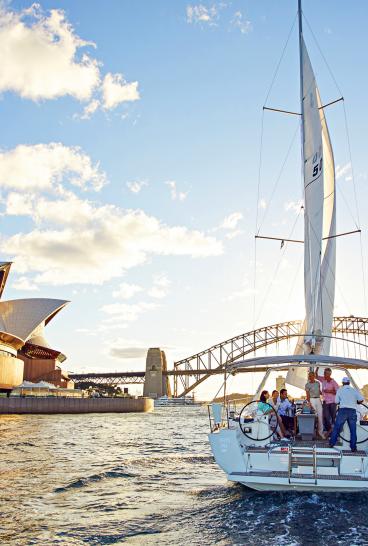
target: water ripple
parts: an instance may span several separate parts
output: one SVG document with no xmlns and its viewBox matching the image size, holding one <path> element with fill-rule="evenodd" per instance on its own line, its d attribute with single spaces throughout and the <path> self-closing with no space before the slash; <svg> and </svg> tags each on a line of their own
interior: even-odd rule
<svg viewBox="0 0 368 546">
<path fill-rule="evenodd" d="M 35 416 L 0 416 L 0 435 L 3 440 L 0 461 L 2 486 L 0 496 L 0 545 L 53 545 L 74 546 L 120 544 L 152 546 L 161 545 L 227 546 L 232 545 L 262 546 L 270 543 L 282 546 L 368 546 L 367 495 L 297 493 L 258 493 L 227 481 L 214 461 L 209 448 L 206 408 L 162 408 L 152 414 Z"/>
</svg>

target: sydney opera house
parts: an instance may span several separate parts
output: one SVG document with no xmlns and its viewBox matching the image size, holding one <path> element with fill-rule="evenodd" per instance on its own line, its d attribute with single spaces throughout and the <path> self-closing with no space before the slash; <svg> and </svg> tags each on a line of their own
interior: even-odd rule
<svg viewBox="0 0 368 546">
<path fill-rule="evenodd" d="M 8 391 L 20 384 L 25 380 L 36 382 L 43 380 L 61 387 L 72 387 L 73 383 L 69 379 L 66 373 L 61 370 L 60 365 L 66 358 L 62 353 L 51 348 L 44 336 L 44 327 L 69 303 L 63 300 L 43 298 L 34 298 L 3 301 L 2 296 L 7 280 L 11 265 L 9 262 L 0 262 L 0 392 Z"/>
</svg>

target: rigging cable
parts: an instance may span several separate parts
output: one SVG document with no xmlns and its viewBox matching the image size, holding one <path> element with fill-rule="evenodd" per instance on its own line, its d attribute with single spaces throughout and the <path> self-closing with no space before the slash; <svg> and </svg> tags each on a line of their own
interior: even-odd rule
<svg viewBox="0 0 368 546">
<path fill-rule="evenodd" d="M 341 96 L 343 96 L 343 94 L 331 69 L 323 52 L 308 20 L 304 14 L 303 12 L 303 16 L 305 20 L 313 38 L 322 58 L 335 85 L 337 89 Z"/>
<path fill-rule="evenodd" d="M 347 139 L 351 172 L 353 184 L 353 188 L 356 211 L 358 223 L 360 228 L 360 220 L 359 207 L 355 179 L 353 165 L 349 131 L 345 103 L 343 102 L 344 117 L 345 123 L 345 127 Z M 362 236 L 361 231 L 359 235 L 360 245 L 360 251 L 362 274 L 363 289 L 364 301 L 365 312 L 367 315 L 367 300 L 365 279 L 364 260 L 363 247 L 362 240 Z"/>
<path fill-rule="evenodd" d="M 268 296 L 277 275 L 286 251 L 287 247 L 287 243 L 286 242 L 282 253 L 277 263 L 270 283 L 266 291 L 259 313 L 257 317 L 257 322 L 263 310 L 265 303 L 268 298 Z M 295 228 L 301 212 L 300 210 L 299 212 L 292 227 L 290 234 L 288 238 L 291 238 L 295 229 Z"/>
<path fill-rule="evenodd" d="M 264 122 L 264 109 L 262 109 L 261 127 L 260 148 L 259 160 L 258 177 L 257 199 L 256 206 L 255 234 L 258 234 L 259 203 L 260 195 L 262 162 L 263 144 Z M 286 50 L 295 25 L 299 13 L 296 13 L 280 57 L 274 72 L 263 104 L 266 105 L 268 99 L 270 95 Z M 253 330 L 256 326 L 256 285 L 257 263 L 257 241 L 255 238 L 254 247 L 254 272 L 253 293 L 254 291 L 253 300 Z"/>
<path fill-rule="evenodd" d="M 264 223 L 269 211 L 270 206 L 281 178 L 288 160 L 292 149 L 294 145 L 296 138 L 300 128 L 298 123 L 296 128 L 294 132 L 289 146 L 287 152 L 285 156 L 279 172 L 273 186 L 271 194 L 269 198 L 268 205 L 263 216 L 258 229 L 256 233 L 258 235 Z"/>
<path fill-rule="evenodd" d="M 345 126 L 345 128 L 347 139 L 348 146 L 350 165 L 353 184 L 353 188 L 356 211 L 359 228 L 360 228 L 359 210 L 356 187 L 353 166 L 351 149 L 346 110 L 344 100 L 343 103 Z M 341 96 L 343 96 L 342 92 L 322 50 L 309 22 L 303 13 L 303 15 L 305 20 L 322 58 L 335 85 L 337 89 Z M 362 239 L 361 233 L 360 235 L 360 251 L 361 257 L 362 277 L 363 287 L 364 301 L 365 311 L 367 314 L 367 300 L 365 280 L 364 257 Z"/>
<path fill-rule="evenodd" d="M 299 261 L 291 286 L 287 299 L 288 303 L 288 307 L 287 316 L 289 316 L 290 306 L 291 308 L 292 295 L 294 291 L 296 282 L 299 276 L 302 264 L 303 264 L 303 258 L 304 258 L 303 254 L 302 254 Z"/>
<path fill-rule="evenodd" d="M 296 13 L 286 41 L 283 48 L 280 58 L 278 62 L 275 70 L 269 87 L 264 101 L 264 105 L 267 105 L 266 104 L 271 92 L 277 76 L 281 63 L 283 59 L 291 36 L 298 16 L 298 13 Z"/>
<path fill-rule="evenodd" d="M 260 195 L 261 177 L 262 160 L 263 144 L 264 122 L 264 110 L 262 109 L 261 127 L 259 159 L 258 176 L 257 198 L 256 205 L 255 233 L 259 232 L 258 231 L 259 204 Z M 258 239 L 254 238 L 254 261 L 253 284 L 253 330 L 256 326 L 255 322 L 256 312 L 256 287 L 257 265 L 257 240 Z"/>
</svg>

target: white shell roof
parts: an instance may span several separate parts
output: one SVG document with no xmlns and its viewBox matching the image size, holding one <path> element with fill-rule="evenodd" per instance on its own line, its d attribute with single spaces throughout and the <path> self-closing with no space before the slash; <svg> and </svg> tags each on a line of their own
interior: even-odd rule
<svg viewBox="0 0 368 546">
<path fill-rule="evenodd" d="M 44 327 L 44 323 L 41 323 L 32 333 L 27 340 L 27 342 L 36 345 L 48 348 L 52 349 L 45 337 Z"/>
<path fill-rule="evenodd" d="M 25 342 L 31 335 L 38 326 L 44 322 L 47 324 L 62 308 L 66 306 L 69 302 L 65 300 L 42 298 L 29 298 L 25 299 L 21 299 L 4 301 L 0 301 L 0 331 L 8 333 L 15 337 L 19 338 Z"/>
</svg>

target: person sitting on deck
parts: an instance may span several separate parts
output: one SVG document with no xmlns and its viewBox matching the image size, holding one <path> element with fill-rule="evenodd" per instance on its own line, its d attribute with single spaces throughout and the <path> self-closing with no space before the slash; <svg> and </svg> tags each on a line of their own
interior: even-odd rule
<svg viewBox="0 0 368 546">
<path fill-rule="evenodd" d="M 330 447 L 334 447 L 337 441 L 337 438 L 347 420 L 350 432 L 350 447 L 352 452 L 357 451 L 357 435 L 356 431 L 357 419 L 357 404 L 360 404 L 364 402 L 364 398 L 362 396 L 357 390 L 350 386 L 350 380 L 347 376 L 342 379 L 342 385 L 337 392 L 336 397 L 336 403 L 339 404 L 339 408 L 330 441 Z"/>
<path fill-rule="evenodd" d="M 328 435 L 330 434 L 335 421 L 336 415 L 336 404 L 335 397 L 338 390 L 339 386 L 336 381 L 332 377 L 332 372 L 331 368 L 325 368 L 323 376 L 318 375 L 319 368 L 317 366 L 316 373 L 318 381 L 320 381 L 322 389 L 322 397 L 323 415 L 324 427 Z"/>
<path fill-rule="evenodd" d="M 293 405 L 288 399 L 287 390 L 284 388 L 280 390 L 280 403 L 278 413 L 281 418 L 285 430 L 290 432 L 295 433 L 294 419 L 293 410 L 294 410 Z"/>
<path fill-rule="evenodd" d="M 267 414 L 271 412 L 272 408 L 269 403 L 267 403 L 268 397 L 269 399 L 269 394 L 267 390 L 263 390 L 260 396 L 260 400 L 257 405 L 257 409 L 258 411 L 264 413 L 262 414 Z"/>
<path fill-rule="evenodd" d="M 310 407 L 313 408 L 317 416 L 318 422 L 318 433 L 322 440 L 326 438 L 323 431 L 323 413 L 321 399 L 321 385 L 316 379 L 315 373 L 311 370 L 308 375 L 308 381 L 305 386 L 306 394 L 307 401 Z"/>
<path fill-rule="evenodd" d="M 279 392 L 278 390 L 274 390 L 273 389 L 271 398 L 268 399 L 268 403 L 272 406 L 275 411 L 278 412 L 279 407 L 281 403 L 281 399 L 279 397 Z M 278 422 L 277 427 L 275 432 L 281 437 L 279 438 L 284 438 L 286 433 L 285 428 L 282 422 L 282 420 L 279 414 L 277 412 L 277 420 Z M 270 420 L 271 425 L 275 423 L 276 417 L 274 413 L 271 417 L 271 422 Z"/>
<path fill-rule="evenodd" d="M 277 390 L 273 390 L 272 393 L 271 397 L 268 400 L 268 402 L 277 412 L 280 405 L 281 401 L 279 397 L 279 393 Z"/>
</svg>

